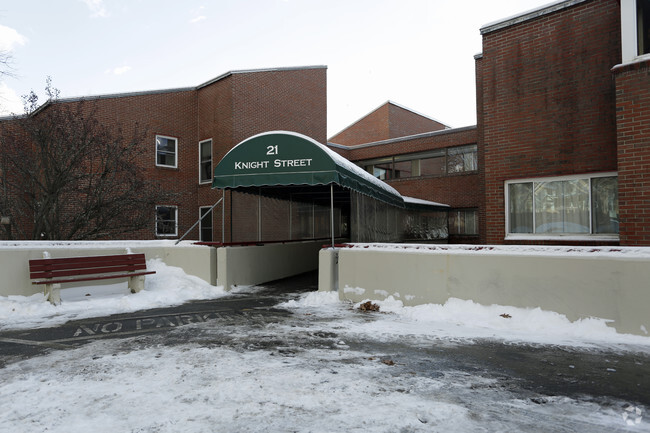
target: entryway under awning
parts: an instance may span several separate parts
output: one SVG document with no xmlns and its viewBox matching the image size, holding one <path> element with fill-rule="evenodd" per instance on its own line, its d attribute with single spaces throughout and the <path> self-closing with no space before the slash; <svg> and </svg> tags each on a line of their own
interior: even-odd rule
<svg viewBox="0 0 650 433">
<path fill-rule="evenodd" d="M 275 131 L 257 135 L 243 141 L 228 152 L 214 170 L 212 187 L 230 191 L 229 218 L 222 214 L 222 221 L 230 220 L 230 243 L 217 250 L 217 282 L 228 288 L 237 285 L 259 284 L 319 268 L 319 253 L 324 243 L 335 245 L 336 241 L 373 242 L 401 242 L 411 233 L 423 239 L 445 240 L 447 236 L 447 206 L 421 200 L 405 199 L 393 188 L 313 139 L 293 132 Z"/>
<path fill-rule="evenodd" d="M 447 206 L 421 200 L 406 200 L 393 188 L 313 139 L 297 133 L 284 131 L 273 131 L 254 136 L 240 143 L 228 152 L 214 170 L 213 188 L 229 189 L 237 192 L 239 198 L 232 201 L 242 203 L 239 212 L 233 204 L 232 224 L 240 227 L 230 227 L 233 241 L 237 240 L 237 231 L 246 234 L 257 233 L 257 238 L 247 241 L 282 240 L 297 240 L 309 238 L 328 237 L 333 244 L 336 237 L 343 237 L 356 241 L 383 241 L 398 242 L 404 240 L 404 232 L 423 233 L 420 229 L 415 230 L 405 229 L 405 225 L 412 226 L 414 222 L 422 223 L 422 215 L 427 215 L 424 227 L 436 227 L 427 231 L 429 239 L 446 239 Z M 312 226 L 311 237 L 306 227 Z M 419 214 L 418 218 L 409 217 L 415 213 Z M 325 230 L 329 236 L 322 236 Z"/>
</svg>

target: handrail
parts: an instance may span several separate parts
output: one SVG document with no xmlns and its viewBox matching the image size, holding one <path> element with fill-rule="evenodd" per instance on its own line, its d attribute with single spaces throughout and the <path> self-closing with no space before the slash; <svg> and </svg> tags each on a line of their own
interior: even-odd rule
<svg viewBox="0 0 650 433">
<path fill-rule="evenodd" d="M 178 239 L 174 245 L 177 245 L 200 223 L 202 219 L 206 217 L 223 199 L 223 197 L 222 197 L 212 206 L 210 208 L 208 212 L 207 212 L 197 220 L 195 224 L 191 227 Z"/>
</svg>

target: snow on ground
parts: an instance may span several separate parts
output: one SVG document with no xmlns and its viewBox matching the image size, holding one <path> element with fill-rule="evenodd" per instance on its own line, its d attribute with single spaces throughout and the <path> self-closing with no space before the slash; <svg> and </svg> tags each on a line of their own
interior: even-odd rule
<svg viewBox="0 0 650 433">
<path fill-rule="evenodd" d="M 623 348 L 627 346 L 650 352 L 650 337 L 617 333 L 604 319 L 592 318 L 571 322 L 564 315 L 539 309 L 521 308 L 497 305 L 485 306 L 466 300 L 451 298 L 444 304 L 428 304 L 409 307 L 390 296 L 383 301 L 371 300 L 384 313 L 380 319 L 359 324 L 345 331 L 351 334 L 383 336 L 387 338 L 429 338 L 458 340 L 493 339 L 514 342 L 572 346 L 577 347 Z M 295 308 L 309 311 L 313 314 L 339 314 L 341 303 L 336 292 L 311 292 L 296 300 L 291 300 L 278 306 L 282 308 Z M 361 303 L 349 307 L 356 309 Z"/>
<path fill-rule="evenodd" d="M 564 397 L 545 397 L 543 405 L 513 394 L 495 380 L 443 367 L 433 375 L 414 374 L 402 367 L 381 362 L 373 352 L 351 349 L 345 339 L 359 337 L 384 342 L 420 343 L 435 340 L 470 343 L 479 337 L 521 342 L 547 342 L 585 346 L 617 346 L 650 352 L 650 338 L 618 334 L 601 321 L 593 320 L 572 323 L 555 313 L 498 306 L 484 306 L 451 298 L 446 304 L 406 307 L 392 298 L 379 302 L 380 314 L 360 315 L 333 293 L 311 292 L 279 305 L 296 313 L 291 321 L 257 326 L 225 327 L 207 322 L 174 329 L 171 333 L 188 333 L 179 345 L 167 345 L 164 336 L 139 336 L 118 340 L 95 341 L 71 350 L 60 350 L 9 364 L 0 371 L 0 430 L 27 432 L 213 432 L 298 431 L 302 432 L 551 431 L 648 431 L 647 420 L 630 426 L 620 405 L 606 405 Z M 157 260 L 147 264 L 158 273 L 147 277 L 145 290 L 137 294 L 105 294 L 66 300 L 58 307 L 51 306 L 40 295 L 24 298 L 15 296 L 0 298 L 0 321 L 2 329 L 51 326 L 69 320 L 177 304 L 190 299 L 208 299 L 226 295 L 222 288 L 211 286 Z M 216 344 L 191 338 L 191 331 L 223 333 L 237 341 L 256 336 L 260 341 L 275 339 L 290 342 L 302 339 L 307 335 L 331 331 L 337 337 L 331 348 L 295 345 L 287 354 L 272 348 Z"/>
<path fill-rule="evenodd" d="M 187 274 L 180 268 L 167 265 L 159 259 L 149 259 L 147 263 L 147 268 L 157 273 L 145 276 L 145 289 L 135 294 L 130 293 L 125 283 L 100 286 L 65 288 L 61 290 L 62 304 L 55 306 L 46 301 L 45 296 L 41 293 L 27 297 L 23 296 L 0 297 L 0 330 L 57 326 L 71 320 L 105 316 L 147 309 L 178 305 L 191 300 L 212 299 L 227 295 L 222 286 L 212 286 L 200 278 Z"/>
<path fill-rule="evenodd" d="M 617 432 L 627 428 L 621 408 L 563 397 L 547 397 L 543 405 L 515 397 L 493 380 L 446 370 L 434 377 L 413 374 L 383 363 L 362 352 L 313 349 L 289 356 L 263 350 L 240 351 L 225 347 L 201 347 L 190 343 L 172 347 L 154 346 L 133 350 L 133 342 L 100 341 L 83 347 L 13 364 L 4 369 L 3 385 L 0 389 L 0 429 L 9 432 L 179 432 L 406 432 L 476 432 L 480 431 L 573 432 Z M 638 427 L 633 425 L 629 431 L 644 431 Z"/>
</svg>

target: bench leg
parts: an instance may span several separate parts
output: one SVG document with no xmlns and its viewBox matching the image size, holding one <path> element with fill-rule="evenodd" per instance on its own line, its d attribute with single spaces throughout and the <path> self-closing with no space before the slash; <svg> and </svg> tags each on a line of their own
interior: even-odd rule
<svg viewBox="0 0 650 433">
<path fill-rule="evenodd" d="M 48 301 L 54 305 L 58 305 L 61 303 L 60 292 L 61 284 L 45 284 L 45 290 L 44 294 L 46 295 Z"/>
<path fill-rule="evenodd" d="M 144 274 L 139 276 L 129 277 L 129 279 L 128 286 L 132 294 L 133 293 L 137 293 L 144 289 L 144 284 L 145 278 Z"/>
</svg>

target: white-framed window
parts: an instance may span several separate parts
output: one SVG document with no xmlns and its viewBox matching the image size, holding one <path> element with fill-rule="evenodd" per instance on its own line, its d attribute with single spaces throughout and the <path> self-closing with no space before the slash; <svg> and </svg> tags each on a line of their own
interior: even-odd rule
<svg viewBox="0 0 650 433">
<path fill-rule="evenodd" d="M 621 0 L 621 29 L 622 59 L 623 63 L 631 62 L 640 57 L 650 56 L 650 0 Z"/>
<path fill-rule="evenodd" d="M 156 166 L 163 167 L 177 168 L 178 142 L 177 138 L 159 135 L 156 135 L 155 139 L 156 149 Z"/>
<path fill-rule="evenodd" d="M 619 230 L 618 215 L 618 179 L 616 173 L 595 174 L 507 181 L 505 185 L 506 221 L 506 232 L 508 237 L 560 237 L 565 236 L 617 238 Z"/>
<path fill-rule="evenodd" d="M 155 225 L 155 230 L 156 236 L 173 237 L 177 236 L 178 230 L 178 210 L 177 206 L 158 205 L 156 206 Z"/>
<path fill-rule="evenodd" d="M 205 242 L 213 242 L 213 215 L 212 208 L 208 206 L 208 207 L 199 207 L 200 227 L 200 241 Z"/>
<path fill-rule="evenodd" d="M 478 211 L 475 209 L 464 209 L 462 210 L 454 210 L 449 212 L 449 234 L 456 235 L 478 235 Z"/>
<path fill-rule="evenodd" d="M 208 139 L 199 142 L 199 183 L 207 183 L 211 182 L 212 178 L 212 139 Z"/>
</svg>

